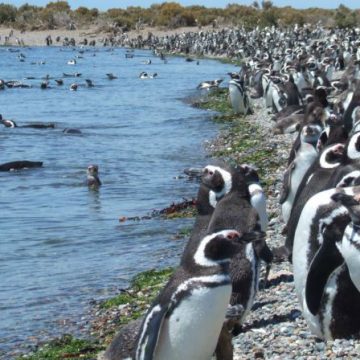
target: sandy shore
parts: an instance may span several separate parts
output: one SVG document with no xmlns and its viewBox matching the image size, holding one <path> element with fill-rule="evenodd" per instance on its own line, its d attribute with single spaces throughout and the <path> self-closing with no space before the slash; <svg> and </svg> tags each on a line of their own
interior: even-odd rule
<svg viewBox="0 0 360 360">
<path fill-rule="evenodd" d="M 9 28 L 0 28 L 0 46 L 18 46 L 22 44 L 26 46 L 45 46 L 46 42 L 45 39 L 50 35 L 53 41 L 53 46 L 61 46 L 64 38 L 74 38 L 77 44 L 81 42 L 86 38 L 88 41 L 95 40 L 97 46 L 102 46 L 104 39 L 109 38 L 112 34 L 108 32 L 99 31 L 95 26 L 94 28 L 71 30 L 62 29 L 50 30 L 27 31 L 23 32 L 22 31 Z M 138 31 L 134 30 L 124 33 L 130 38 L 135 38 L 139 36 L 147 37 L 150 31 L 154 36 L 163 36 L 187 32 L 196 32 L 200 31 L 199 27 L 185 27 L 174 29 L 164 29 L 158 28 L 146 27 Z M 212 28 L 210 27 L 203 27 L 201 30 L 206 31 Z M 56 42 L 56 37 L 60 37 L 60 41 Z"/>
</svg>

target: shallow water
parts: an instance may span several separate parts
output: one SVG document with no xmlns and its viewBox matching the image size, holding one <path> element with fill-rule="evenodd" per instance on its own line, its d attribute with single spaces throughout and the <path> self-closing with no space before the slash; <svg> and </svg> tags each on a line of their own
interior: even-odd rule
<svg viewBox="0 0 360 360">
<path fill-rule="evenodd" d="M 8 80 L 33 76 L 37 79 L 23 81 L 34 86 L 30 89 L 7 89 L 0 92 L 0 113 L 22 125 L 38 121 L 56 123 L 56 129 L 5 128 L 0 124 L 0 163 L 17 160 L 44 161 L 43 168 L 0 174 L 1 229 L 0 236 L 0 355 L 45 336 L 54 336 L 67 330 L 76 331 L 80 320 L 91 299 L 99 299 L 126 285 L 129 279 L 138 272 L 149 268 L 176 264 L 184 242 L 171 238 L 177 231 L 192 224 L 191 218 L 170 221 L 155 219 L 139 222 L 118 223 L 119 216 L 147 215 L 151 210 L 166 207 L 172 202 L 195 196 L 197 184 L 177 177 L 187 166 L 203 166 L 206 162 L 202 142 L 216 134 L 217 126 L 210 121 L 208 112 L 190 107 L 180 99 L 194 94 L 196 86 L 200 81 L 222 77 L 233 67 L 202 59 L 199 66 L 187 62 L 182 58 L 169 58 L 167 65 L 147 51 L 136 51 L 133 59 L 125 59 L 125 49 L 93 49 L 85 52 L 74 67 L 66 64 L 79 52 L 70 49 L 50 48 L 20 49 L 26 57 L 25 62 L 20 62 L 17 53 L 0 48 L 0 78 Z M 87 166 L 92 163 L 98 164 L 103 185 L 98 192 L 89 190 L 85 184 Z M 81 78 L 64 78 L 65 86 L 59 87 L 50 79 L 51 89 L 40 90 L 41 78 L 48 74 L 58 79 L 64 73 L 82 72 Z M 154 80 L 141 80 L 137 77 L 141 71 L 160 74 Z M 68 127 L 81 129 L 82 135 L 64 135 L 61 130 Z M 86 77 L 92 79 L 96 87 L 88 88 L 84 87 Z M 70 83 L 76 82 L 81 85 L 76 92 L 69 90 Z M 119 77 L 115 80 L 108 80 L 105 74 L 111 72 Z M 141 63 L 149 58 L 153 59 L 150 66 Z M 42 60 L 47 61 L 43 66 L 37 63 Z"/>
</svg>

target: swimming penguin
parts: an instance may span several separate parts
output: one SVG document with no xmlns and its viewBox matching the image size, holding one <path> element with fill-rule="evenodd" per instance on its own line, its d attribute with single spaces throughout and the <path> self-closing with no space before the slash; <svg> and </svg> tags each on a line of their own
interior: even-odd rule
<svg viewBox="0 0 360 360">
<path fill-rule="evenodd" d="M 63 79 L 55 79 L 55 82 L 58 83 L 56 84 L 60 86 L 64 84 Z"/>
<path fill-rule="evenodd" d="M 289 165 L 286 170 L 283 177 L 283 185 L 280 200 L 282 211 L 282 216 L 285 223 L 289 220 L 290 215 L 296 193 L 301 182 L 305 174 L 317 157 L 318 153 L 315 147 L 321 131 L 321 127 L 318 125 L 306 125 L 301 129 L 300 136 L 300 143 L 298 148 L 294 151 L 295 157 Z"/>
<path fill-rule="evenodd" d="M 287 226 L 288 231 L 285 243 L 285 247 L 288 252 L 290 262 L 291 258 L 294 237 L 300 215 L 307 201 L 314 195 L 319 192 L 327 189 L 327 185 L 336 167 L 340 166 L 343 156 L 345 148 L 343 144 L 335 144 L 327 147 L 319 154 L 317 158 L 304 175 L 294 199 L 292 208 Z"/>
<path fill-rule="evenodd" d="M 40 88 L 42 89 L 46 89 L 49 88 L 49 82 L 48 81 L 44 81 L 40 84 Z"/>
<path fill-rule="evenodd" d="M 197 89 L 207 89 L 207 90 L 211 88 L 215 88 L 219 87 L 219 86 L 223 80 L 224 79 L 216 79 L 214 80 L 201 82 L 197 87 Z"/>
<path fill-rule="evenodd" d="M 233 110 L 236 114 L 240 114 L 247 115 L 252 113 L 250 102 L 244 85 L 244 81 L 241 79 L 234 79 L 236 78 L 229 80 L 229 95 L 231 103 Z"/>
<path fill-rule="evenodd" d="M 69 89 L 71 90 L 69 91 L 76 91 L 78 88 L 78 84 L 77 83 L 73 83 L 74 84 L 71 84 Z"/>
<path fill-rule="evenodd" d="M 210 359 L 214 353 L 219 335 L 222 327 L 231 292 L 231 283 L 229 273 L 229 264 L 231 259 L 247 242 L 263 238 L 265 233 L 252 233 L 241 235 L 233 230 L 225 230 L 205 236 L 201 241 L 195 253 L 186 263 L 194 262 L 195 266 L 190 268 L 180 266 L 176 271 L 149 310 L 143 322 L 136 348 L 135 359 L 183 360 L 188 359 Z"/>
<path fill-rule="evenodd" d="M 0 113 L 0 123 L 1 123 L 6 127 L 13 128 L 17 127 L 17 125 L 15 121 L 6 119 L 3 119 L 2 115 Z"/>
<path fill-rule="evenodd" d="M 85 80 L 87 87 L 94 87 L 94 85 L 91 79 L 85 79 Z"/>
<path fill-rule="evenodd" d="M 98 173 L 98 165 L 89 165 L 87 169 L 87 183 L 89 187 L 90 188 L 95 189 L 99 188 L 102 184 L 99 178 Z"/>
<path fill-rule="evenodd" d="M 117 75 L 116 77 L 115 75 L 111 73 L 107 73 L 106 75 L 109 80 L 112 80 L 117 79 Z"/>
<path fill-rule="evenodd" d="M 69 65 L 76 65 L 76 63 L 77 63 L 75 59 L 71 59 L 66 63 Z"/>
<path fill-rule="evenodd" d="M 44 162 L 37 162 L 24 160 L 22 161 L 14 161 L 2 164 L 0 164 L 0 171 L 11 171 L 24 169 L 33 168 L 42 167 L 43 163 Z"/>
<path fill-rule="evenodd" d="M 80 129 L 72 128 L 65 128 L 63 131 L 64 134 L 68 134 L 77 135 L 82 134 L 82 133 Z"/>
<path fill-rule="evenodd" d="M 334 189 L 323 191 L 313 196 L 306 204 L 301 214 L 294 241 L 293 262 L 293 269 L 296 292 L 300 302 L 305 320 L 314 334 L 323 339 L 330 340 L 338 338 L 348 338 L 352 336 L 358 336 L 360 331 L 360 309 L 358 305 L 360 300 L 360 293 L 351 279 L 346 259 L 341 254 L 339 245 L 343 238 L 345 229 L 351 221 L 347 208 L 340 205 L 345 196 L 336 197 L 339 192 L 348 196 L 360 195 L 360 187 L 349 187 L 340 190 Z M 331 199 L 339 201 L 335 202 Z"/>
</svg>

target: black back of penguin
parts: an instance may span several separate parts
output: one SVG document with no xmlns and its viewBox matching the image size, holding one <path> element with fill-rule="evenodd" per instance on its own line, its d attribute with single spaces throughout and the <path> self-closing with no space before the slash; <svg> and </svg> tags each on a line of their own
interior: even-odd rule
<svg viewBox="0 0 360 360">
<path fill-rule="evenodd" d="M 186 245 L 181 258 L 181 265 L 190 265 L 185 262 L 192 262 L 192 257 L 189 255 L 194 254 L 201 240 L 207 233 L 207 229 L 211 218 L 215 208 L 216 203 L 211 204 L 210 199 L 211 194 L 210 193 L 211 190 L 203 184 L 200 184 L 197 196 L 196 204 L 198 213 L 189 239 Z M 213 193 L 213 197 L 215 198 L 215 193 Z"/>
<path fill-rule="evenodd" d="M 289 253 L 291 259 L 294 237 L 300 215 L 307 201 L 314 195 L 319 192 L 327 189 L 329 179 L 331 178 L 335 168 L 341 164 L 344 148 L 343 144 L 335 144 L 324 149 L 319 155 L 317 160 L 312 165 L 305 174 L 301 183 L 300 184 L 294 200 L 294 203 L 289 220 L 287 224 L 288 231 L 285 243 L 285 247 Z"/>
<path fill-rule="evenodd" d="M 242 233 L 260 229 L 258 213 L 250 204 L 250 196 L 247 185 L 244 170 L 235 168 L 231 170 L 232 180 L 232 185 L 231 189 L 217 204 L 208 228 L 208 232 L 211 233 L 229 228 L 233 228 Z M 232 260 L 230 264 L 230 273 L 232 284 L 232 293 L 230 301 L 231 305 L 241 304 L 244 309 L 244 315 L 250 310 L 258 285 L 258 271 L 261 259 L 267 263 L 271 262 L 273 256 L 271 251 L 268 247 L 264 238 L 254 241 L 241 249 Z"/>
</svg>

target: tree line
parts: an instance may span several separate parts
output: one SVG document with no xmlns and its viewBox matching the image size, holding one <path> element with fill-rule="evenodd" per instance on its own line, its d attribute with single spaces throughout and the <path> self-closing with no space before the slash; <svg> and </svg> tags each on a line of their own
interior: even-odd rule
<svg viewBox="0 0 360 360">
<path fill-rule="evenodd" d="M 44 30 L 62 28 L 74 29 L 95 26 L 100 30 L 113 30 L 120 29 L 124 31 L 129 30 L 139 29 L 145 26 L 162 27 L 167 29 L 191 26 L 201 27 L 211 25 L 215 27 L 220 25 L 243 26 L 249 30 L 255 27 L 276 26 L 286 26 L 295 24 L 302 25 L 306 23 L 313 24 L 320 24 L 327 27 L 352 28 L 358 26 L 360 22 L 360 10 L 352 10 L 341 4 L 337 9 L 323 9 L 319 8 L 297 9 L 290 7 L 275 7 L 271 1 L 264 0 L 260 3 L 255 0 L 251 6 L 235 4 L 229 4 L 224 8 L 209 8 L 202 6 L 189 6 L 185 7 L 175 2 L 166 2 L 159 4 L 154 4 L 147 8 L 131 6 L 125 9 L 113 8 L 102 12 L 95 8 L 90 9 L 82 6 L 72 11 L 67 1 L 50 2 L 43 7 L 26 4 L 18 7 L 0 2 L 0 26 L 6 26 L 22 30 Z"/>
</svg>

